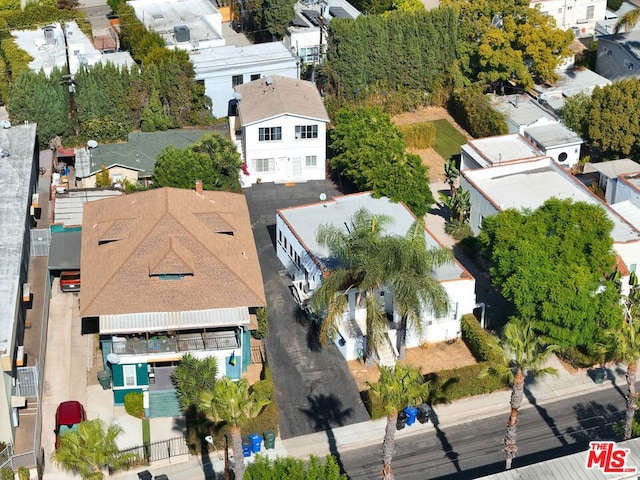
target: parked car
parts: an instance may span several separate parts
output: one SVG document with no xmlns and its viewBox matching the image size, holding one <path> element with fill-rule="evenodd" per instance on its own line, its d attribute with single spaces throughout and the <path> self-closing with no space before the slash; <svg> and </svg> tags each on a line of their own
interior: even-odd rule
<svg viewBox="0 0 640 480">
<path fill-rule="evenodd" d="M 80 277 L 80 270 L 73 270 L 71 271 L 63 271 L 60 276 L 60 287 L 61 291 L 66 292 L 73 292 L 80 291 L 81 278 Z"/>
<path fill-rule="evenodd" d="M 56 436 L 55 443 L 55 447 L 57 450 L 59 443 L 59 439 L 67 433 L 71 431 L 75 431 L 80 423 L 86 420 L 86 414 L 83 405 L 77 401 L 73 400 L 60 403 L 56 411 L 55 422 L 56 426 L 54 432 Z"/>
</svg>

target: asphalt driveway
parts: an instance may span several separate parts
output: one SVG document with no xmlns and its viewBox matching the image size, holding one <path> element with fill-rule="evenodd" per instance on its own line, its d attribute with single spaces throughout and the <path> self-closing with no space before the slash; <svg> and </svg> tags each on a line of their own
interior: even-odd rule
<svg viewBox="0 0 640 480">
<path fill-rule="evenodd" d="M 322 192 L 331 198 L 340 194 L 331 182 L 327 180 L 286 186 L 281 184 L 266 183 L 252 186 L 244 191 L 249 207 L 253 231 L 261 266 L 269 310 L 269 332 L 266 342 L 267 359 L 271 368 L 276 389 L 276 398 L 280 412 L 280 436 L 284 439 L 326 430 L 334 427 L 367 421 L 369 417 L 360 397 L 358 390 L 345 361 L 334 345 L 324 346 L 319 345 L 313 329 L 304 316 L 300 314 L 289 288 L 290 281 L 276 255 L 274 244 L 275 216 L 276 209 L 317 202 Z"/>
</svg>

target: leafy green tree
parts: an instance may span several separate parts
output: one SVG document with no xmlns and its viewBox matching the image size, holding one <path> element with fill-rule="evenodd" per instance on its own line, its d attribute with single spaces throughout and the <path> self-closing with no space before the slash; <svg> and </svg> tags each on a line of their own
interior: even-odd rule
<svg viewBox="0 0 640 480">
<path fill-rule="evenodd" d="M 169 186 L 180 188 L 193 188 L 196 179 L 202 179 L 204 190 L 211 190 L 240 191 L 239 174 L 242 163 L 235 144 L 230 140 L 216 133 L 206 135 L 198 142 L 183 150 L 169 146 L 159 155 L 155 165 L 153 179 L 154 185 L 158 187 Z"/>
<path fill-rule="evenodd" d="M 640 19 L 640 8 L 635 8 L 630 10 L 621 16 L 616 23 L 614 30 L 614 33 L 617 34 L 623 29 L 626 31 L 633 29 Z"/>
<path fill-rule="evenodd" d="M 295 16 L 294 8 L 295 0 L 262 0 L 262 19 L 264 26 L 271 36 L 273 41 L 282 39 L 287 33 L 287 29 L 291 22 Z"/>
<path fill-rule="evenodd" d="M 330 163 L 332 168 L 355 184 L 360 191 L 371 190 L 375 197 L 386 196 L 395 202 L 402 201 L 419 217 L 424 216 L 434 201 L 428 181 L 428 169 L 423 166 L 419 157 L 405 153 L 406 146 L 402 134 L 391 122 L 389 115 L 376 108 L 357 107 L 353 109 L 345 108 L 338 111 L 334 118 L 335 128 L 330 132 L 331 146 L 335 154 Z"/>
<path fill-rule="evenodd" d="M 479 83 L 465 88 L 454 91 L 449 101 L 448 109 L 459 124 L 474 137 L 479 138 L 490 136 L 500 135 L 508 133 L 508 127 L 505 118 L 503 114 L 493 109 L 488 98 L 483 92 L 482 86 Z"/>
<path fill-rule="evenodd" d="M 142 113 L 140 129 L 144 132 L 151 132 L 161 130 L 167 130 L 168 126 L 168 121 L 163 112 L 163 107 L 161 103 L 158 91 L 154 88 L 152 88 L 150 94 L 148 104 Z"/>
<path fill-rule="evenodd" d="M 386 286 L 394 292 L 394 307 L 401 316 L 404 324 L 418 333 L 422 332 L 422 317 L 425 310 L 432 307 L 438 317 L 446 311 L 449 305 L 446 293 L 433 275 L 433 269 L 450 259 L 450 253 L 437 249 L 426 250 L 424 236 L 419 234 L 419 227 L 414 225 L 405 238 L 388 236 L 384 233 L 392 218 L 382 215 L 374 215 L 362 208 L 354 215 L 350 231 L 346 234 L 343 229 L 328 225 L 321 226 L 317 234 L 318 243 L 329 248 L 338 265 L 332 269 L 312 295 L 311 304 L 313 309 L 324 316 L 320 329 L 321 340 L 326 343 L 333 338 L 348 304 L 345 292 L 353 289 L 357 294 L 356 304 L 366 308 L 366 356 L 377 352 L 377 348 L 386 340 L 387 317 L 384 307 L 376 293 Z M 399 341 L 404 342 L 405 328 L 398 335 Z"/>
<path fill-rule="evenodd" d="M 109 170 L 104 166 L 106 165 L 101 165 L 101 171 L 96 174 L 95 187 L 111 187 L 112 181 Z"/>
<path fill-rule="evenodd" d="M 201 392 L 212 390 L 215 383 L 217 381 L 218 369 L 217 361 L 215 357 L 206 357 L 202 359 L 197 358 L 188 353 L 181 358 L 172 375 L 172 379 L 175 385 L 181 409 L 185 415 L 192 415 L 196 413 L 199 403 Z"/>
<path fill-rule="evenodd" d="M 552 82 L 557 79 L 556 68 L 570 53 L 568 46 L 573 40 L 574 36 L 571 30 L 563 31 L 557 28 L 553 19 L 536 8 L 531 8 L 528 0 L 507 1 L 503 0 L 442 0 L 441 6 L 454 6 L 458 13 L 459 22 L 458 35 L 458 55 L 463 73 L 470 80 L 491 83 L 501 80 L 512 80 L 526 88 L 532 87 L 534 80 Z"/>
<path fill-rule="evenodd" d="M 445 177 L 446 181 L 450 188 L 450 196 L 455 197 L 457 189 L 456 184 L 458 178 L 460 174 L 460 172 L 456 165 L 456 160 L 453 158 L 449 158 L 451 159 L 445 161 L 444 168 Z"/>
<path fill-rule="evenodd" d="M 243 479 L 245 468 L 243 461 L 242 450 L 241 424 L 251 418 L 257 416 L 264 407 L 272 401 L 260 397 L 253 392 L 249 392 L 248 382 L 244 379 L 237 381 L 227 378 L 223 378 L 215 383 L 212 389 L 204 391 L 200 394 L 199 409 L 217 421 L 224 421 L 230 426 L 233 450 L 235 459 L 233 469 L 236 479 Z"/>
<path fill-rule="evenodd" d="M 112 425 L 105 431 L 100 420 L 97 419 L 80 423 L 76 431 L 71 431 L 60 437 L 58 448 L 52 452 L 51 457 L 52 462 L 64 469 L 79 474 L 83 479 L 98 480 L 105 478 L 102 469 L 109 467 L 116 470 L 129 467 L 132 461 L 136 458 L 135 454 L 120 452 L 116 443 L 116 439 L 123 430 L 117 425 Z"/>
<path fill-rule="evenodd" d="M 591 100 L 590 96 L 584 93 L 579 93 L 566 99 L 560 111 L 560 115 L 564 124 L 569 128 L 580 135 L 586 137 L 588 133 L 588 126 L 590 121 L 589 116 L 589 112 L 591 108 Z"/>
<path fill-rule="evenodd" d="M 550 374 L 558 375 L 556 368 L 544 366 L 555 347 L 544 344 L 543 340 L 534 329 L 530 322 L 518 319 L 513 319 L 505 326 L 500 345 L 497 349 L 502 363 L 482 369 L 479 377 L 496 376 L 511 382 L 512 389 L 510 403 L 511 410 L 507 426 L 507 432 L 503 440 L 506 463 L 506 469 L 510 469 L 518 450 L 517 443 L 517 417 L 524 395 L 524 387 L 525 375 L 529 374 L 535 378 Z"/>
<path fill-rule="evenodd" d="M 621 317 L 620 294 L 614 283 L 606 279 L 606 275 L 615 270 L 616 261 L 611 234 L 613 225 L 602 207 L 582 202 L 552 198 L 535 211 L 520 211 L 509 209 L 485 219 L 479 239 L 492 263 L 491 272 L 492 282 L 514 306 L 519 317 L 529 319 L 535 329 L 561 348 L 586 346 L 598 340 L 604 331 L 618 326 Z"/>
<path fill-rule="evenodd" d="M 424 11 L 425 7 L 423 3 L 419 0 L 393 0 L 393 8 L 396 10 L 406 12 L 417 12 Z"/>
<path fill-rule="evenodd" d="M 380 378 L 378 382 L 374 383 L 367 382 L 371 390 L 371 395 L 378 398 L 387 417 L 385 432 L 382 448 L 382 461 L 383 465 L 381 478 L 385 480 L 391 480 L 395 479 L 392 469 L 391 464 L 395 447 L 395 435 L 398 412 L 410 405 L 419 405 L 429 397 L 429 383 L 425 382 L 419 368 L 407 365 L 397 364 L 393 369 L 384 367 L 380 368 Z"/>
<path fill-rule="evenodd" d="M 259 454 L 254 461 L 246 467 L 244 480 L 279 480 L 287 478 L 299 480 L 347 480 L 347 476 L 340 473 L 340 467 L 333 456 L 327 455 L 324 462 L 312 455 L 307 465 L 303 460 L 290 457 L 278 457 L 274 460 Z"/>
</svg>

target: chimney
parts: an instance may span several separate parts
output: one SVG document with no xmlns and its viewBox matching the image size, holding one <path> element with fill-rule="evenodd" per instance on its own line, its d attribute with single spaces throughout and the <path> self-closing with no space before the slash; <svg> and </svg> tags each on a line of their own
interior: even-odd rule
<svg viewBox="0 0 640 480">
<path fill-rule="evenodd" d="M 202 180 L 200 179 L 196 179 L 195 182 L 195 190 L 198 195 L 203 196 L 203 187 Z"/>
</svg>

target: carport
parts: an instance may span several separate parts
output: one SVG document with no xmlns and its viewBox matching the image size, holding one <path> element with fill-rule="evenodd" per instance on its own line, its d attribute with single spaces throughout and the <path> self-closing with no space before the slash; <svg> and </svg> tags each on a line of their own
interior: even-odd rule
<svg viewBox="0 0 640 480">
<path fill-rule="evenodd" d="M 58 276 L 62 271 L 71 270 L 80 270 L 81 246 L 81 240 L 82 232 L 78 230 L 66 232 L 54 232 L 51 236 L 51 242 L 49 251 L 48 268 L 50 276 Z"/>
</svg>

